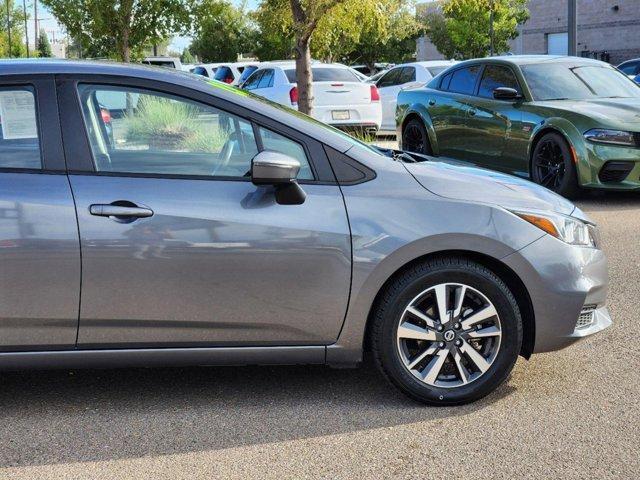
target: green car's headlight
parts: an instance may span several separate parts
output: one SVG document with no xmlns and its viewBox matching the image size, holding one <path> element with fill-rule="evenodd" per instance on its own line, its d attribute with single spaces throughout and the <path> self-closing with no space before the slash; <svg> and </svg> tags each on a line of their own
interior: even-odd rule
<svg viewBox="0 0 640 480">
<path fill-rule="evenodd" d="M 596 247 L 596 237 L 597 233 L 595 225 L 587 223 L 579 219 L 573 217 L 551 212 L 517 211 L 511 211 L 516 215 L 547 233 L 569 244 L 581 246 L 592 247 Z"/>
<path fill-rule="evenodd" d="M 587 140 L 597 143 L 612 144 L 626 146 L 639 146 L 640 134 L 624 131 L 605 129 L 592 129 L 583 134 Z"/>
</svg>

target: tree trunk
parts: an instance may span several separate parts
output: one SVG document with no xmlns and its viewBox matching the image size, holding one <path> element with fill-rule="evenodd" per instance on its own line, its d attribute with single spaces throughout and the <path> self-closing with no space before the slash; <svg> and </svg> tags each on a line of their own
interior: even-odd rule
<svg viewBox="0 0 640 480">
<path fill-rule="evenodd" d="M 314 95 L 313 94 L 311 63 L 310 42 L 310 38 L 303 37 L 296 40 L 296 74 L 298 94 L 298 110 L 308 115 L 312 115 Z"/>
</svg>

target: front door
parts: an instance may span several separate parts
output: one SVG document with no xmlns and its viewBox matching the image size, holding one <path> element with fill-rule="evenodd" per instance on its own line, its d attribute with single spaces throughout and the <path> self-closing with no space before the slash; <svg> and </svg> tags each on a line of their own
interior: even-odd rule
<svg viewBox="0 0 640 480">
<path fill-rule="evenodd" d="M 83 257 L 83 282 L 78 346 L 84 348 L 103 346 L 127 346 L 316 345 L 332 343 L 337 338 L 346 311 L 350 281 L 350 236 L 344 204 L 338 186 L 317 181 L 318 149 L 294 133 L 216 108 L 213 103 L 201 103 L 184 96 L 162 93 L 162 83 L 155 90 L 123 85 L 104 85 L 87 83 L 77 85 L 81 116 L 90 141 L 86 151 L 78 147 L 75 154 L 89 156 L 90 171 L 69 175 L 77 206 Z M 308 197 L 302 205 L 278 205 L 271 187 L 254 187 L 249 176 L 251 159 L 262 149 L 280 151 L 298 159 L 302 166 L 299 178 Z M 67 99 L 74 82 L 67 81 L 63 87 Z"/>
<path fill-rule="evenodd" d="M 77 332 L 80 285 L 80 249 L 73 197 L 66 175 L 53 76 L 32 75 L 26 78 L 4 77 L 0 84 L 0 351 L 51 350 L 71 349 L 75 346 Z"/>
</svg>

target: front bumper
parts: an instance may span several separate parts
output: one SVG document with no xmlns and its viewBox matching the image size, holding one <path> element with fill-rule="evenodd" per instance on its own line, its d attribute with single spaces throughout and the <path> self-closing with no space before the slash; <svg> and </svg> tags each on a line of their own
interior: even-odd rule
<svg viewBox="0 0 640 480">
<path fill-rule="evenodd" d="M 579 163 L 578 168 L 579 177 L 581 186 L 587 188 L 594 188 L 612 190 L 633 190 L 640 189 L 640 148 L 631 148 L 622 146 L 599 144 L 586 141 L 587 163 Z M 606 165 L 612 163 L 627 164 L 630 169 L 621 181 L 606 181 L 606 177 L 601 174 Z"/>
<path fill-rule="evenodd" d="M 601 331 L 611 325 L 612 321 L 605 305 L 608 285 L 607 259 L 600 249 L 571 246 L 549 235 L 545 235 L 521 250 L 505 257 L 503 261 L 520 277 L 529 293 L 532 303 L 535 319 L 534 353 L 547 352 L 561 349 L 581 339 Z M 595 306 L 593 322 L 588 327 L 576 328 L 579 316 L 586 305 Z"/>
</svg>

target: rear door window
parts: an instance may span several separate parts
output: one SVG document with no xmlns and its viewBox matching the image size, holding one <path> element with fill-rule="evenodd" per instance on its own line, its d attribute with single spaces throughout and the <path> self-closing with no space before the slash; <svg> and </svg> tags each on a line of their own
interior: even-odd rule
<svg viewBox="0 0 640 480">
<path fill-rule="evenodd" d="M 263 75 L 265 71 L 264 70 L 260 70 L 253 73 L 242 86 L 243 89 L 248 90 L 252 90 L 258 88 L 258 86 Z"/>
<path fill-rule="evenodd" d="M 391 70 L 379 79 L 376 86 L 379 88 L 387 87 L 397 85 L 399 81 L 400 74 L 402 69 L 400 68 L 396 68 Z"/>
<path fill-rule="evenodd" d="M 37 119 L 35 92 L 32 87 L 16 87 L 0 88 L 0 168 L 23 169 L 42 169 L 42 164 Z"/>
<path fill-rule="evenodd" d="M 464 68 L 461 68 L 452 72 L 452 76 L 447 89 L 452 92 L 469 95 L 473 95 L 477 78 L 481 69 L 480 65 L 475 65 Z"/>
<path fill-rule="evenodd" d="M 403 84 L 413 82 L 417 81 L 416 80 L 416 74 L 415 67 L 403 67 L 400 75 L 399 78 L 398 84 Z"/>
</svg>

